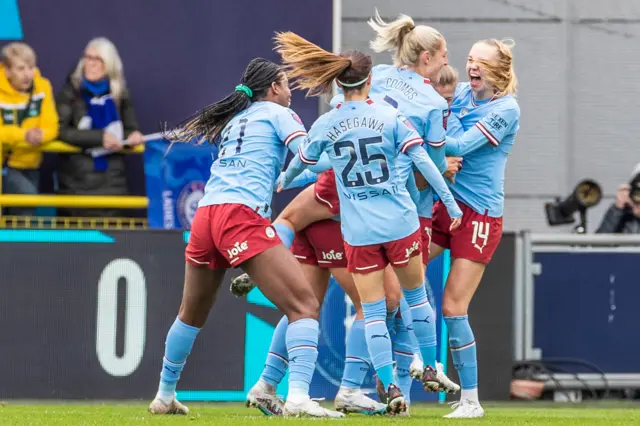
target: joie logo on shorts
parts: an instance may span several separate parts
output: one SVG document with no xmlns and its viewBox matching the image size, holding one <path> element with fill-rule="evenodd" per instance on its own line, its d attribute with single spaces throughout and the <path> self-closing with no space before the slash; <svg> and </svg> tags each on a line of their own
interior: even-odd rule
<svg viewBox="0 0 640 426">
<path fill-rule="evenodd" d="M 406 250 L 406 257 L 408 258 L 415 252 L 419 250 L 419 243 L 418 241 L 414 241 L 412 245 L 408 248 Z"/>
<path fill-rule="evenodd" d="M 248 245 L 247 241 L 243 241 L 245 242 L 237 242 L 235 243 L 233 248 L 227 250 L 230 259 L 232 259 L 236 257 L 241 253 L 247 250 L 248 250 Z"/>
<path fill-rule="evenodd" d="M 343 253 L 341 252 L 336 252 L 333 250 L 329 251 L 331 252 L 325 253 L 327 252 L 322 252 L 323 259 L 326 260 L 342 260 L 343 258 Z"/>
</svg>

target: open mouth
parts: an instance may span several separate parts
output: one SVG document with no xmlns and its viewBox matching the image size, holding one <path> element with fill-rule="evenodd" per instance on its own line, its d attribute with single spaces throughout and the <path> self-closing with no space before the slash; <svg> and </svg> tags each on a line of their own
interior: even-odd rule
<svg viewBox="0 0 640 426">
<path fill-rule="evenodd" d="M 479 74 L 471 72 L 469 75 L 470 82 L 474 83 L 478 83 L 481 82 L 481 78 Z"/>
</svg>

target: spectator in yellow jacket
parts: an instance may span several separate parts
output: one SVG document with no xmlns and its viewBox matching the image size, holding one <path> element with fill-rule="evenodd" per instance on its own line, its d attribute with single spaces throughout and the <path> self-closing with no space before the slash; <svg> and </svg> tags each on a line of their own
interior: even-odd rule
<svg viewBox="0 0 640 426">
<path fill-rule="evenodd" d="M 58 116 L 50 82 L 42 76 L 36 66 L 36 55 L 32 48 L 24 43 L 10 43 L 2 49 L 0 68 L 0 140 L 4 154 L 2 189 L 4 193 L 23 194 L 38 194 L 39 170 L 42 159 L 41 144 L 54 140 L 58 134 Z M 11 208 L 6 213 L 14 215 L 32 215 L 35 209 L 27 208 Z"/>
</svg>

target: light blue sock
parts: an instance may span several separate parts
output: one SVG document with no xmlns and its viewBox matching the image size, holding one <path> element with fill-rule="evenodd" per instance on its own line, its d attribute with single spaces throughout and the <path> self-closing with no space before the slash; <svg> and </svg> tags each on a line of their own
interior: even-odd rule
<svg viewBox="0 0 640 426">
<path fill-rule="evenodd" d="M 413 319 L 410 308 L 406 300 L 403 295 L 400 300 L 399 307 L 402 320 L 405 327 L 409 335 L 410 341 L 411 339 L 412 350 L 414 354 L 420 354 L 420 348 L 416 337 L 414 332 L 413 323 Z"/>
<path fill-rule="evenodd" d="M 288 319 L 286 315 L 281 318 L 275 329 L 263 371 L 260 378 L 270 385 L 276 387 L 282 380 L 286 373 L 289 362 L 287 349 L 286 336 L 288 325 Z"/>
<path fill-rule="evenodd" d="M 386 301 L 384 297 L 376 302 L 368 303 L 362 303 L 365 320 L 365 332 L 369 354 L 379 379 L 381 380 L 386 390 L 391 383 L 397 385 L 394 375 L 393 368 L 392 347 L 391 342 L 386 324 Z"/>
<path fill-rule="evenodd" d="M 174 395 L 178 381 L 194 342 L 201 328 L 190 326 L 184 323 L 177 317 L 168 333 L 165 344 L 165 352 L 163 360 L 163 366 L 160 377 L 160 383 L 158 393 L 163 399 L 171 399 Z"/>
<path fill-rule="evenodd" d="M 427 297 L 424 282 L 421 286 L 415 289 L 403 289 L 403 293 L 410 308 L 413 319 L 413 329 L 418 342 L 423 360 L 425 364 L 435 368 L 436 364 L 437 343 L 435 315 Z"/>
<path fill-rule="evenodd" d="M 290 248 L 292 244 L 294 237 L 295 233 L 292 229 L 285 225 L 280 223 L 276 223 L 273 227 L 275 228 L 277 234 L 281 240 L 285 247 Z"/>
<path fill-rule="evenodd" d="M 410 376 L 410 366 L 413 360 L 413 345 L 410 336 L 410 334 L 406 327 L 402 318 L 396 318 L 396 325 L 395 323 L 396 333 L 395 340 L 393 344 L 395 360 L 396 360 L 396 373 L 399 387 L 404 396 L 407 403 L 410 403 L 410 395 L 412 382 L 412 378 Z"/>
<path fill-rule="evenodd" d="M 356 389 L 360 389 L 370 368 L 369 364 L 370 360 L 365 332 L 364 320 L 355 320 L 352 325 L 346 342 L 345 365 L 342 378 L 341 387 Z"/>
<path fill-rule="evenodd" d="M 396 332 L 395 327 L 395 319 L 398 312 L 399 308 L 395 308 L 395 309 L 391 311 L 387 311 L 386 320 L 386 324 L 392 338 Z"/>
<path fill-rule="evenodd" d="M 304 318 L 289 324 L 286 334 L 286 342 L 289 358 L 289 366 L 290 370 L 289 383 L 289 396 L 298 397 L 305 397 L 309 395 L 309 388 L 315 368 L 318 352 L 317 348 L 319 332 L 319 325 L 316 320 L 309 318 Z"/>
<path fill-rule="evenodd" d="M 468 315 L 443 318 L 448 328 L 450 349 L 453 363 L 459 375 L 461 388 L 464 390 L 474 389 L 478 387 L 477 359 L 477 355 L 475 339 L 472 330 L 468 321 Z"/>
</svg>

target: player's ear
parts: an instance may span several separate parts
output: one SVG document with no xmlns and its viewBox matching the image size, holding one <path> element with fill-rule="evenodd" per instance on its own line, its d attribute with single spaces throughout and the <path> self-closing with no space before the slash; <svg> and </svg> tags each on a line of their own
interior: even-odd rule
<svg viewBox="0 0 640 426">
<path fill-rule="evenodd" d="M 429 60 L 431 59 L 431 55 L 429 51 L 428 50 L 424 50 L 420 55 L 420 59 L 424 64 L 428 64 Z"/>
</svg>

